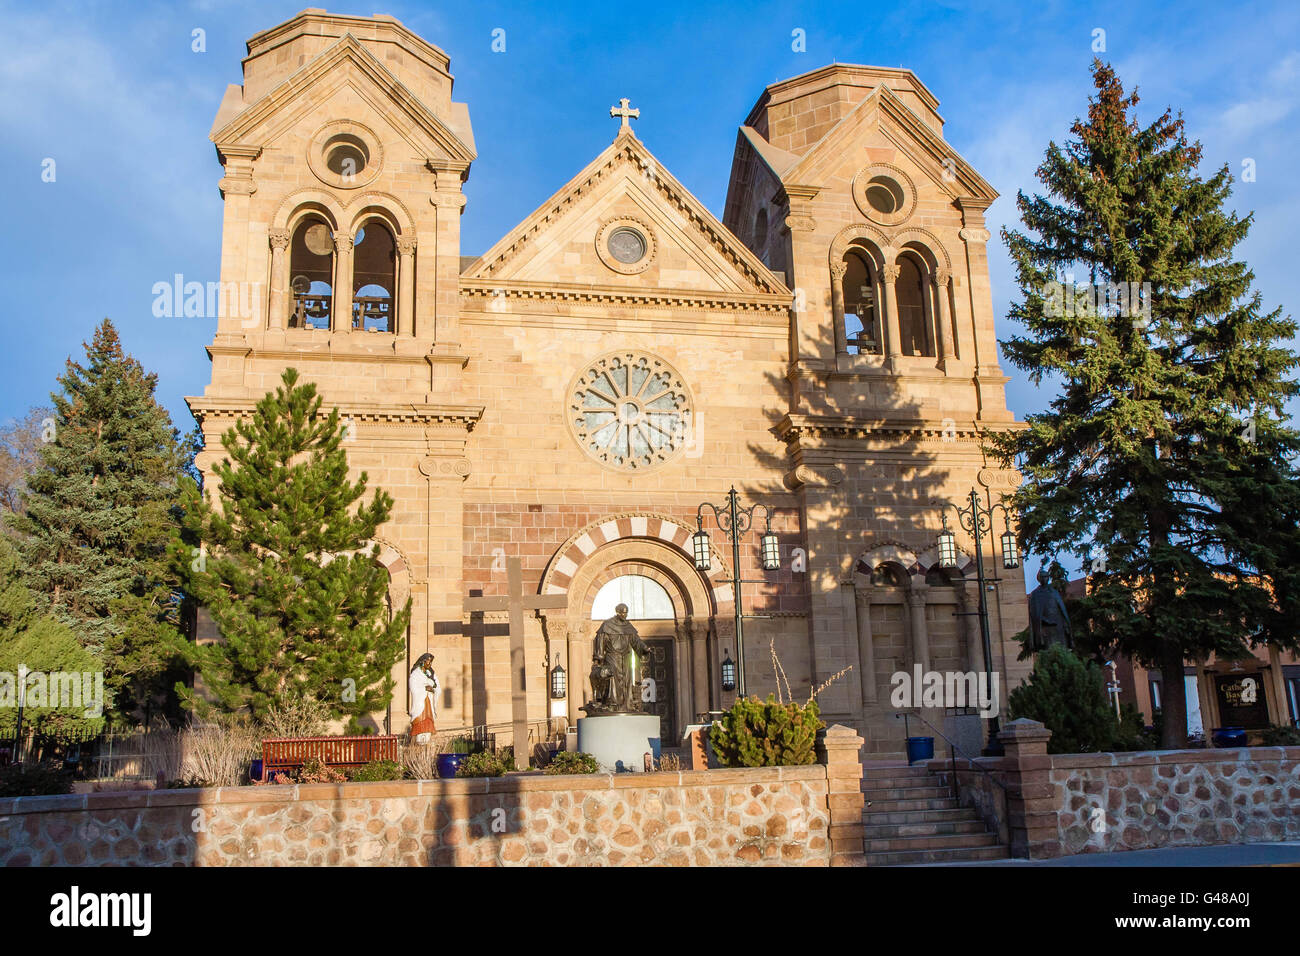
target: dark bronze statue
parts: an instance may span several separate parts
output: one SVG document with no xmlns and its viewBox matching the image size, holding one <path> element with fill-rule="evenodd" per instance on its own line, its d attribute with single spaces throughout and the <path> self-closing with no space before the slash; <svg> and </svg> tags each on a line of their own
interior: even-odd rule
<svg viewBox="0 0 1300 956">
<path fill-rule="evenodd" d="M 593 693 L 593 700 L 581 708 L 590 716 L 635 713 L 642 713 L 640 683 L 649 649 L 627 618 L 628 609 L 626 605 L 618 604 L 615 616 L 604 621 L 596 633 L 593 646 L 593 660 L 590 676 Z"/>
<path fill-rule="evenodd" d="M 1050 577 L 1046 569 L 1040 569 L 1036 577 L 1040 585 L 1031 592 L 1028 599 L 1031 637 L 1031 650 L 1037 652 L 1053 645 L 1062 645 L 1068 648 L 1073 648 L 1070 622 L 1061 594 L 1050 585 Z"/>
</svg>

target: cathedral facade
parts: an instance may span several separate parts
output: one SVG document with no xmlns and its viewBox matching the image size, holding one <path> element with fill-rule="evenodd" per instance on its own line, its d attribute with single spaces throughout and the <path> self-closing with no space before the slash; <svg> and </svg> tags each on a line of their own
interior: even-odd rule
<svg viewBox="0 0 1300 956">
<path fill-rule="evenodd" d="M 988 277 L 984 212 L 997 194 L 943 139 L 937 100 L 910 70 L 835 64 L 768 86 L 740 127 L 721 221 L 676 180 L 634 132 L 635 103 L 611 108 L 612 143 L 481 256 L 461 250 L 464 185 L 477 154 L 468 105 L 453 101 L 449 57 L 389 16 L 351 17 L 307 11 L 250 39 L 241 84 L 229 86 L 213 126 L 224 201 L 221 284 L 262 290 L 254 314 L 222 315 L 211 346 L 212 383 L 189 403 L 207 441 L 198 463 L 211 489 L 222 434 L 294 366 L 345 420 L 350 466 L 397 500 L 379 544 L 394 607 L 413 602 L 406 660 L 397 664 L 393 706 L 374 725 L 405 731 L 405 672 L 428 650 L 440 677 L 438 729 L 486 727 L 510 744 L 512 673 L 507 612 L 467 610 L 467 599 L 525 593 L 524 640 L 528 720 L 539 738 L 583 716 L 594 631 L 620 602 L 651 650 L 649 707 L 661 715 L 666 745 L 687 725 L 735 700 L 726 664 L 740 663 L 744 691 L 764 695 L 787 686 L 800 699 L 838 674 L 818 695 L 825 721 L 856 727 L 876 755 L 902 751 L 904 731 L 889 697 L 896 672 L 985 670 L 972 537 L 948 511 L 958 548 L 957 568 L 943 567 L 936 547 L 945 502 L 995 501 L 1017 481 L 982 453 L 984 434 L 1017 426 L 1006 408 Z M 1013 636 L 1027 625 L 1022 572 L 999 564 L 987 593 L 993 666 L 1012 685 L 1025 675 Z M 741 507 L 759 504 L 736 550 L 708 503 L 725 510 L 733 486 Z M 969 714 L 937 708 L 924 715 L 969 741 Z M 1000 522 L 984 536 L 986 570 L 994 567 Z M 771 529 L 778 559 L 764 561 L 759 541 Z M 737 643 L 735 578 L 739 576 L 744 642 Z M 701 528 L 710 540 L 708 568 L 696 556 Z M 557 665 L 568 675 L 564 696 L 551 695 Z"/>
</svg>

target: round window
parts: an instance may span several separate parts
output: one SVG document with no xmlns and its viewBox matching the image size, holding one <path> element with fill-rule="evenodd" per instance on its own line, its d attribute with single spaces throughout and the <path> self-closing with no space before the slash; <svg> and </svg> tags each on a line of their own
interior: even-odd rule
<svg viewBox="0 0 1300 956">
<path fill-rule="evenodd" d="M 350 121 L 333 121 L 317 130 L 307 150 L 308 165 L 316 177 L 330 186 L 345 189 L 355 189 L 373 182 L 381 173 L 384 163 L 383 146 L 373 132 L 360 124 Z"/>
<path fill-rule="evenodd" d="M 365 169 L 369 159 L 367 146 L 360 138 L 350 134 L 340 134 L 327 142 L 325 150 L 326 167 L 332 172 L 344 178 L 356 176 Z"/>
<path fill-rule="evenodd" d="M 912 178 L 902 169 L 886 164 L 873 164 L 861 169 L 854 178 L 852 189 L 855 204 L 867 219 L 885 225 L 899 225 L 909 219 L 915 211 L 917 203 L 917 190 Z"/>
<path fill-rule="evenodd" d="M 904 205 L 904 194 L 900 185 L 894 180 L 887 176 L 874 176 L 868 183 L 865 191 L 867 200 L 873 209 L 885 215 L 896 213 Z"/>
<path fill-rule="evenodd" d="M 644 236 L 638 231 L 630 227 L 621 227 L 612 231 L 607 241 L 609 252 L 619 262 L 630 265 L 642 261 L 647 251 L 647 242 Z"/>
</svg>

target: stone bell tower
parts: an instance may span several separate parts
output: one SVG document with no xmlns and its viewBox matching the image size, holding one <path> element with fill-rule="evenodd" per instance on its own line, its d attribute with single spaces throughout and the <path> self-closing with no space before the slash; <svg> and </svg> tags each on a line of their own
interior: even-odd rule
<svg viewBox="0 0 1300 956">
<path fill-rule="evenodd" d="M 460 618 L 461 486 L 468 472 L 464 441 L 483 409 L 457 403 L 464 364 L 459 325 L 460 219 L 465 202 L 462 187 L 476 154 L 467 106 L 453 101 L 449 57 L 389 16 L 351 17 L 310 9 L 248 40 L 242 84 L 228 86 L 210 135 L 224 170 L 219 185 L 225 203 L 220 277 L 223 303 L 211 346 L 212 380 L 202 396 L 187 399 L 207 441 L 197 463 L 212 489 L 211 463 L 220 456 L 220 436 L 278 382 L 287 366 L 318 386 L 327 409 L 336 405 L 347 425 L 349 464 L 396 498 L 393 520 L 380 530 L 393 607 L 414 599 L 408 653 L 412 660 L 427 647 L 433 621 Z M 430 592 L 427 555 L 437 553 L 439 588 Z"/>
</svg>

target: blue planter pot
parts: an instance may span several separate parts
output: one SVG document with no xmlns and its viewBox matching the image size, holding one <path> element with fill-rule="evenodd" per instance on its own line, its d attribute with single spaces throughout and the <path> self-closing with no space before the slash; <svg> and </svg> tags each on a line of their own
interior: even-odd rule
<svg viewBox="0 0 1300 956">
<path fill-rule="evenodd" d="M 906 738 L 906 748 L 909 765 L 919 761 L 931 759 L 934 755 L 934 737 L 915 736 Z"/>
<path fill-rule="evenodd" d="M 446 779 L 455 777 L 460 765 L 469 755 L 456 753 L 444 753 L 437 756 L 437 771 L 440 779 Z"/>
<path fill-rule="evenodd" d="M 1244 728 L 1236 727 L 1225 727 L 1223 728 L 1213 728 L 1212 733 L 1212 738 L 1216 747 L 1247 747 L 1247 735 Z"/>
</svg>

